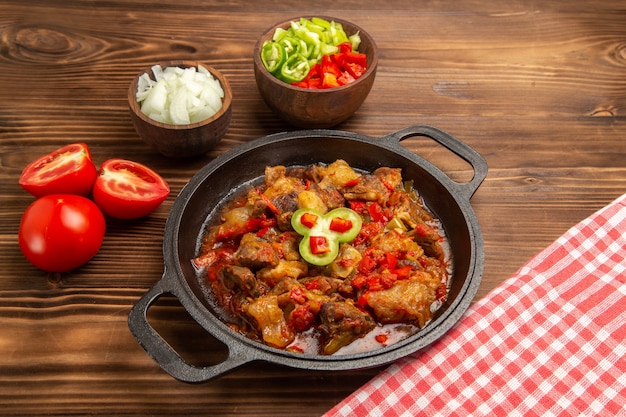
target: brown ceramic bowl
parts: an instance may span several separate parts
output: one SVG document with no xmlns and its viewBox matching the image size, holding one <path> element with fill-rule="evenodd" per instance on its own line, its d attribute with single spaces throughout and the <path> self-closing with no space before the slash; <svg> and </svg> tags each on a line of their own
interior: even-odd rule
<svg viewBox="0 0 626 417">
<path fill-rule="evenodd" d="M 260 51 L 264 42 L 271 39 L 277 27 L 288 29 L 291 21 L 298 21 L 299 17 L 284 21 L 273 26 L 262 35 L 254 47 L 254 69 L 257 86 L 262 97 L 268 106 L 281 118 L 292 125 L 302 128 L 326 128 L 334 126 L 348 119 L 361 105 L 368 95 L 374 82 L 378 63 L 378 54 L 376 45 L 372 37 L 365 30 L 350 22 L 332 17 L 318 16 L 327 20 L 341 23 L 348 37 L 359 31 L 361 41 L 358 52 L 367 54 L 367 69 L 364 75 L 355 81 L 347 85 L 330 89 L 314 90 L 293 86 L 278 79 L 265 68 L 260 57 Z"/>
<path fill-rule="evenodd" d="M 192 61 L 171 61 L 157 64 L 164 68 L 177 66 L 183 68 L 196 67 L 200 64 L 210 72 L 220 83 L 224 91 L 224 95 L 222 108 L 212 117 L 196 123 L 180 125 L 162 123 L 152 119 L 141 111 L 141 105 L 137 102 L 135 97 L 137 90 L 139 77 L 144 73 L 148 73 L 154 80 L 151 66 L 134 78 L 128 90 L 128 99 L 132 121 L 135 128 L 141 139 L 150 145 L 158 152 L 168 157 L 182 158 L 201 155 L 211 150 L 217 145 L 228 129 L 232 114 L 232 91 L 226 78 L 217 70 L 207 65 Z"/>
</svg>

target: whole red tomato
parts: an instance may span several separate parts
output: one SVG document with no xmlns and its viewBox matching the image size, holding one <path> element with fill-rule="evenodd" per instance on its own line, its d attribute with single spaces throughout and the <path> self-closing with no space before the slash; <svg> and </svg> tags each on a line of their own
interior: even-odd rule
<svg viewBox="0 0 626 417">
<path fill-rule="evenodd" d="M 93 197 L 96 203 L 105 214 L 120 219 L 133 219 L 145 216 L 155 210 L 169 195 L 170 189 L 166 181 L 158 174 L 146 166 L 136 162 L 117 158 L 105 161 L 101 166 L 100 172 L 94 186 Z"/>
<path fill-rule="evenodd" d="M 28 192 L 37 197 L 53 194 L 74 194 L 86 196 L 90 194 L 97 176 L 97 169 L 92 160 L 91 154 L 86 144 L 82 143 L 73 143 L 58 149 L 33 161 L 24 168 L 18 183 Z"/>
<path fill-rule="evenodd" d="M 41 269 L 51 272 L 66 272 L 81 266 L 92 258 L 99 250 L 103 241 L 106 227 L 104 216 L 98 207 L 90 200 L 82 196 L 66 194 L 55 194 L 42 197 L 34 201 L 25 211 L 22 217 L 18 235 L 19 246 L 27 259 L 34 265 Z"/>
</svg>

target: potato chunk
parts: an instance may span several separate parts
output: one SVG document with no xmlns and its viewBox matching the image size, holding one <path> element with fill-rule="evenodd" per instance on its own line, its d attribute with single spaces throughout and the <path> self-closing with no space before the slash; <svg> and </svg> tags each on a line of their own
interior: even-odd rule
<svg viewBox="0 0 626 417">
<path fill-rule="evenodd" d="M 256 299 L 247 307 L 247 313 L 256 320 L 258 326 L 261 332 L 264 342 L 271 346 L 283 349 L 294 340 L 295 336 L 294 332 L 288 326 L 282 309 L 278 306 L 278 296 L 274 294 L 267 294 Z"/>
</svg>

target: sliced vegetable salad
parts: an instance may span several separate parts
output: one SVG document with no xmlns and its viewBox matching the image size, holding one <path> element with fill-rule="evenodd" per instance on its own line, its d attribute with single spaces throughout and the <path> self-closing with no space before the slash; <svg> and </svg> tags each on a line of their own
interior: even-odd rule
<svg viewBox="0 0 626 417">
<path fill-rule="evenodd" d="M 302 88 L 319 89 L 338 87 L 352 82 L 362 76 L 367 67 L 365 54 L 357 52 L 361 42 L 359 33 L 348 36 L 340 23 L 314 17 L 310 19 L 301 18 L 297 21 L 293 21 L 288 29 L 276 28 L 271 41 L 266 41 L 261 47 L 261 59 L 266 69 L 279 79 L 285 82 Z"/>
</svg>

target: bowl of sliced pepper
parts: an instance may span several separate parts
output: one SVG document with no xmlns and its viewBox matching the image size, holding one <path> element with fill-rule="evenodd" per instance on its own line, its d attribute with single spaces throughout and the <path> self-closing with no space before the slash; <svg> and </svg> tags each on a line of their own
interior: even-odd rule
<svg viewBox="0 0 626 417">
<path fill-rule="evenodd" d="M 360 27 L 348 21 L 323 16 L 319 17 L 301 17 L 287 20 L 270 27 L 258 40 L 254 49 L 254 71 L 258 89 L 267 106 L 284 121 L 301 128 L 330 128 L 346 120 L 354 114 L 366 99 L 374 83 L 378 60 L 377 47 L 372 37 Z"/>
</svg>

